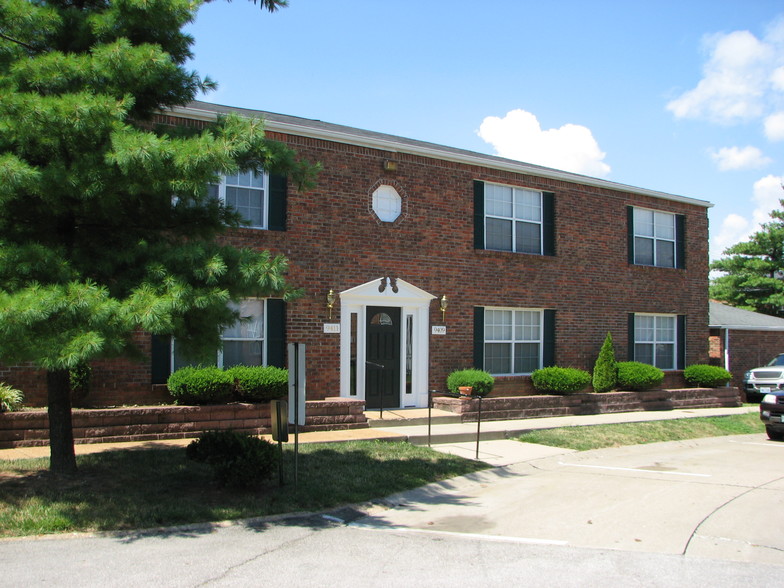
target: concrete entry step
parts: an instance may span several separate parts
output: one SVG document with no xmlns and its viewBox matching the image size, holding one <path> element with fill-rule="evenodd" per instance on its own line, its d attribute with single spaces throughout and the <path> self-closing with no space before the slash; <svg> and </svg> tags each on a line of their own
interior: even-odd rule
<svg viewBox="0 0 784 588">
<path fill-rule="evenodd" d="M 428 425 L 428 408 L 407 408 L 405 409 L 386 409 L 382 412 L 377 410 L 366 410 L 364 413 L 368 421 L 368 426 L 376 428 L 387 428 L 391 427 Z M 457 424 L 462 422 L 460 415 L 447 411 L 432 409 L 430 415 L 432 425 Z"/>
</svg>

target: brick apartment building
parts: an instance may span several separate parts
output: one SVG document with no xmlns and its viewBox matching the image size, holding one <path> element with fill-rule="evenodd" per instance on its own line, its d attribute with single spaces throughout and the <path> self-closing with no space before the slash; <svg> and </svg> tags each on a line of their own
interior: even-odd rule
<svg viewBox="0 0 784 588">
<path fill-rule="evenodd" d="M 253 228 L 240 228 L 227 237 L 231 243 L 284 254 L 290 261 L 289 281 L 305 290 L 305 296 L 286 305 L 281 300 L 251 300 L 242 304 L 242 314 L 254 320 L 224 333 L 225 347 L 215 356 L 219 364 L 246 363 L 284 364 L 286 341 L 306 345 L 308 400 L 340 396 L 365 400 L 367 407 L 426 407 L 428 389 L 444 390 L 447 374 L 456 369 L 480 367 L 496 375 L 496 395 L 531 394 L 530 372 L 547 364 L 591 369 L 607 332 L 613 333 L 617 357 L 653 363 L 667 371 L 667 383 L 677 386 L 685 365 L 708 362 L 708 203 L 506 159 L 312 120 L 196 102 L 158 118 L 160 123 L 205 124 L 223 112 L 265 117 L 268 136 L 293 147 L 302 158 L 323 164 L 315 189 L 303 194 L 277 176 L 246 174 L 225 179 L 214 191 L 250 219 Z M 161 401 L 166 397 L 160 385 L 180 362 L 175 343 L 138 334 L 149 360 L 138 364 L 125 360 L 95 362 L 89 405 L 100 406 Z M 28 370 L 0 367 L 0 379 L 25 390 L 29 404 L 45 403 L 44 376 Z"/>
</svg>

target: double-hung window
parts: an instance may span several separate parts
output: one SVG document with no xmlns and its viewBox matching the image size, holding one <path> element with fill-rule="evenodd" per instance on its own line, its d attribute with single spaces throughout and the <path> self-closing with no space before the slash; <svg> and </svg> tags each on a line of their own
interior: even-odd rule
<svg viewBox="0 0 784 588">
<path fill-rule="evenodd" d="M 248 171 L 222 176 L 220 184 L 209 184 L 208 189 L 209 196 L 218 199 L 227 206 L 238 212 L 251 228 L 267 229 L 268 183 L 268 175 L 263 172 Z"/>
<path fill-rule="evenodd" d="M 475 248 L 542 255 L 554 255 L 554 197 L 552 193 L 532 190 L 511 186 L 474 181 Z"/>
<path fill-rule="evenodd" d="M 495 375 L 517 375 L 528 374 L 544 366 L 552 364 L 554 351 L 554 311 L 534 309 L 490 308 L 476 307 L 475 312 L 475 365 Z"/>
<path fill-rule="evenodd" d="M 637 265 L 643 265 L 673 268 L 684 268 L 684 216 L 671 213 L 635 207 L 629 207 L 629 254 L 630 262 Z"/>
<path fill-rule="evenodd" d="M 636 361 L 652 365 L 663 370 L 682 369 L 684 361 L 685 317 L 681 315 L 631 314 L 629 320 L 630 358 Z"/>
</svg>

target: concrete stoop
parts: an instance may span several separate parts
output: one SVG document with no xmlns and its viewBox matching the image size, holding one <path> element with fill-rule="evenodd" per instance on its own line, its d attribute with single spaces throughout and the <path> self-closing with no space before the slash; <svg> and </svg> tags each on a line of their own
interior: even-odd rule
<svg viewBox="0 0 784 588">
<path fill-rule="evenodd" d="M 364 412 L 369 427 L 374 428 L 390 428 L 410 426 L 426 426 L 428 423 L 428 409 L 424 408 L 410 408 L 406 409 L 393 409 L 381 411 L 375 410 L 367 410 Z M 430 421 L 432 425 L 458 424 L 462 422 L 462 416 L 453 412 L 436 409 L 431 409 L 430 414 Z"/>
</svg>

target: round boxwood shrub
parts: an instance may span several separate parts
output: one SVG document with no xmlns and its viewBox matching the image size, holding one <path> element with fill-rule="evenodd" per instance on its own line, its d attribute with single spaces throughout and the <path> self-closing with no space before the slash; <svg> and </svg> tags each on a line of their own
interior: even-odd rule
<svg viewBox="0 0 784 588">
<path fill-rule="evenodd" d="M 664 372 L 658 368 L 645 363 L 630 361 L 632 362 L 621 362 L 617 363 L 618 375 L 618 389 L 629 391 L 640 391 L 649 389 L 660 385 L 664 377 Z"/>
<path fill-rule="evenodd" d="M 213 469 L 215 480 L 221 485 L 239 489 L 247 489 L 256 487 L 273 475 L 278 465 L 278 454 L 273 444 L 265 440 L 248 434 L 230 430 L 206 432 L 186 447 L 186 455 L 188 459 L 207 464 Z"/>
<path fill-rule="evenodd" d="M 535 370 L 532 374 L 532 382 L 535 389 L 540 392 L 559 394 L 568 394 L 578 392 L 587 387 L 591 380 L 591 376 L 587 371 L 576 368 L 566 368 L 553 366 Z"/>
<path fill-rule="evenodd" d="M 174 399 L 176 404 L 185 405 L 216 404 L 227 402 L 232 399 L 234 383 L 231 377 L 222 369 L 215 367 L 196 367 L 188 366 L 175 371 L 169 377 L 167 383 L 168 390 Z"/>
<path fill-rule="evenodd" d="M 484 397 L 492 391 L 494 384 L 494 377 L 484 370 L 472 369 L 465 369 L 463 370 L 457 370 L 450 373 L 447 379 L 447 389 L 451 392 L 456 394 L 459 393 L 459 388 L 465 386 L 469 386 L 473 388 L 472 394 L 476 396 L 480 396 Z"/>
<path fill-rule="evenodd" d="M 234 383 L 234 390 L 236 397 L 240 400 L 251 402 L 267 401 L 285 396 L 288 392 L 288 370 L 272 366 L 235 366 L 225 371 Z"/>
<path fill-rule="evenodd" d="M 728 383 L 732 379 L 732 374 L 724 368 L 705 364 L 694 364 L 686 367 L 684 371 L 684 378 L 689 385 L 696 387 L 712 388 L 722 386 Z"/>
</svg>

